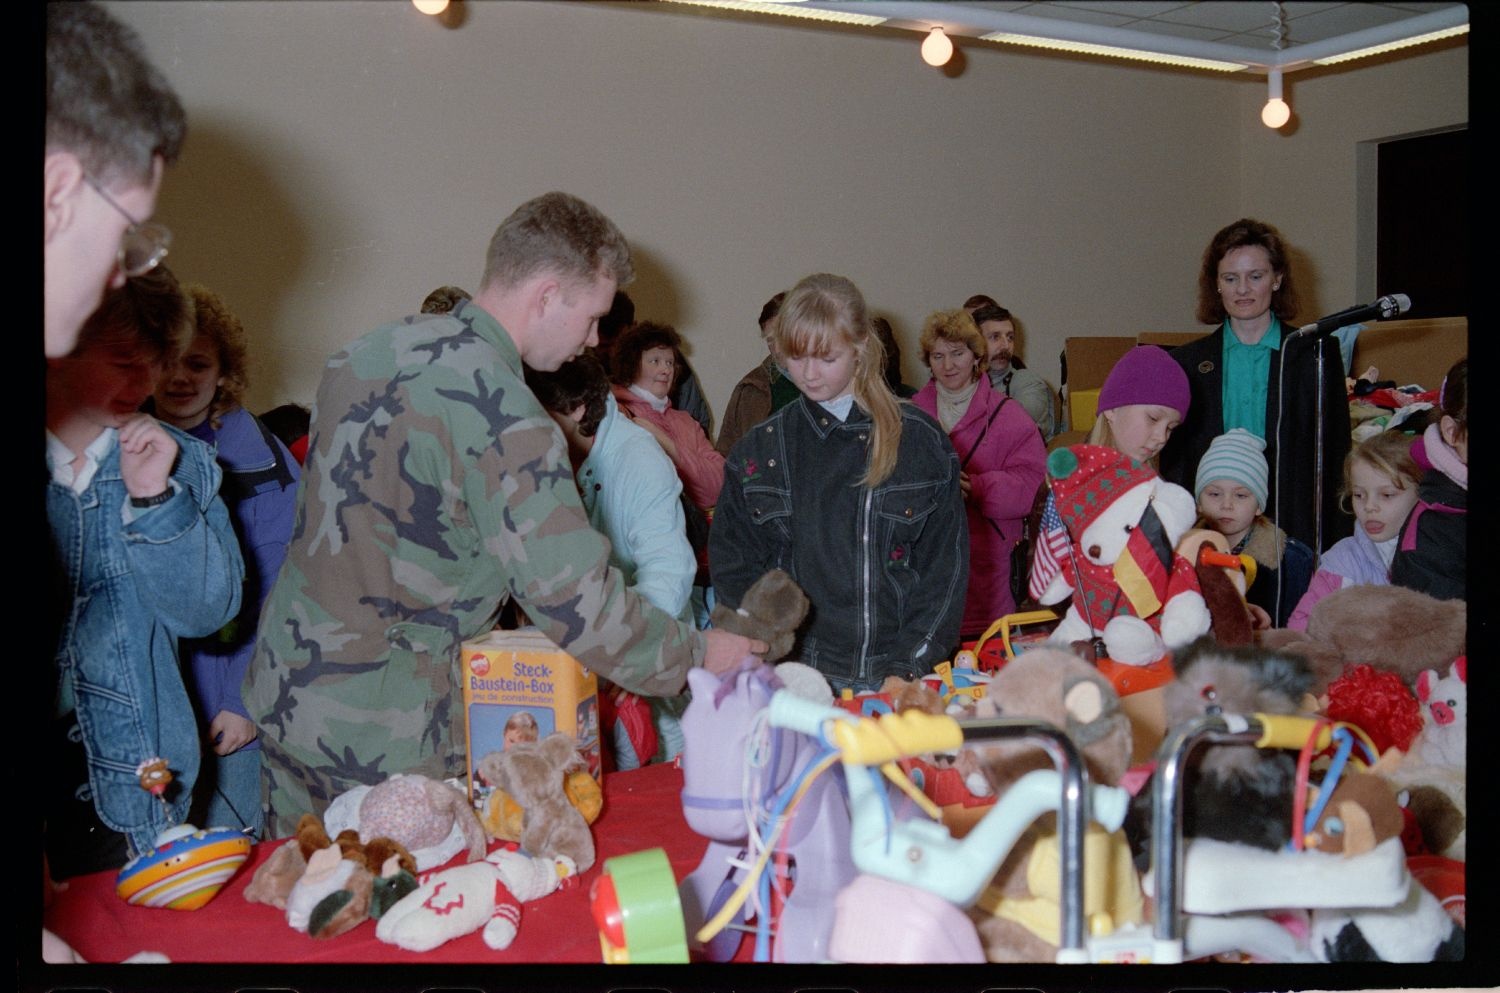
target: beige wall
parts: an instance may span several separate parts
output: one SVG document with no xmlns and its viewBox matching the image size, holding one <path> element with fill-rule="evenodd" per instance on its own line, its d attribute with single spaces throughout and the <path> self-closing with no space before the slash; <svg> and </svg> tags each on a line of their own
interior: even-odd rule
<svg viewBox="0 0 1500 993">
<path fill-rule="evenodd" d="M 1279 134 L 1261 126 L 1245 127 L 1241 142 L 1241 205 L 1245 213 L 1274 221 L 1296 250 L 1296 263 L 1306 320 L 1368 300 L 1378 292 L 1398 291 L 1403 288 L 1373 286 L 1373 232 L 1368 233 L 1369 242 L 1361 246 L 1357 224 L 1357 154 L 1360 144 L 1418 132 L 1468 124 L 1468 47 L 1462 44 L 1414 57 L 1403 57 L 1344 71 L 1317 70 L 1287 78 L 1285 90 L 1295 114 L 1294 126 Z M 1264 99 L 1263 89 L 1239 93 L 1242 118 L 1253 122 Z M 1468 246 L 1433 245 L 1433 251 L 1462 249 Z M 1358 279 L 1360 265 L 1366 269 L 1363 284 Z"/>
<path fill-rule="evenodd" d="M 1214 229 L 1246 212 L 1278 222 L 1315 272 L 1314 302 L 1334 308 L 1354 302 L 1354 142 L 1464 121 L 1467 96 L 1466 47 L 1288 84 L 1299 127 L 1283 136 L 1258 125 L 1261 82 L 970 45 L 960 74 L 946 75 L 919 62 L 916 36 L 894 32 L 860 33 L 639 4 L 469 1 L 463 26 L 450 30 L 401 2 L 239 2 L 110 3 L 134 27 L 185 98 L 192 128 L 184 158 L 168 176 L 158 215 L 178 233 L 172 261 L 180 275 L 218 288 L 257 338 L 252 408 L 311 398 L 325 356 L 378 323 L 413 311 L 430 288 L 451 281 L 475 290 L 489 233 L 517 202 L 561 187 L 595 202 L 619 223 L 637 249 L 639 278 L 631 291 L 640 315 L 674 322 L 689 340 L 711 404 L 720 411 L 736 379 L 762 355 L 753 322 L 764 299 L 812 270 L 848 274 L 898 329 L 908 381 L 926 381 L 913 347 L 924 315 L 980 291 L 997 296 L 1024 321 L 1029 362 L 1055 383 L 1063 337 L 1190 327 L 1197 256 Z"/>
</svg>

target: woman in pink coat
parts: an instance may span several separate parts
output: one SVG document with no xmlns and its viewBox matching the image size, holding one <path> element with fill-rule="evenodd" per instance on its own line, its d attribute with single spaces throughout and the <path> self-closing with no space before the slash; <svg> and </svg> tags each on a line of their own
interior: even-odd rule
<svg viewBox="0 0 1500 993">
<path fill-rule="evenodd" d="M 622 411 L 656 438 L 675 466 L 691 503 L 706 511 L 716 504 L 723 481 L 724 456 L 714 448 L 700 425 L 692 416 L 671 406 L 670 398 L 681 364 L 678 358 L 682 339 L 671 326 L 643 321 L 631 326 L 616 339 L 611 358 L 611 377 L 614 395 Z"/>
<path fill-rule="evenodd" d="M 948 434 L 961 463 L 960 486 L 966 506 L 970 547 L 970 573 L 961 631 L 964 640 L 976 638 L 996 619 L 1017 609 L 1010 587 L 1010 557 L 1044 476 L 1046 451 L 1037 425 L 1020 404 L 991 388 L 984 374 L 988 349 L 979 330 L 966 310 L 949 310 L 930 314 L 921 333 L 920 348 L 933 377 L 913 398 L 913 403 L 937 419 Z"/>
</svg>

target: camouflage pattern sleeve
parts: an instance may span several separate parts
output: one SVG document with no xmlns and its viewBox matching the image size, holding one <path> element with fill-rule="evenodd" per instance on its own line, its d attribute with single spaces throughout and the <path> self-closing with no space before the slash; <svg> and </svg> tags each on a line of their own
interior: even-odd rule
<svg viewBox="0 0 1500 993">
<path fill-rule="evenodd" d="M 320 812 L 339 792 L 401 772 L 452 776 L 462 771 L 463 719 L 458 680 L 459 644 L 490 629 L 506 596 L 515 596 L 542 631 L 586 665 L 632 690 L 655 695 L 675 693 L 705 648 L 702 636 L 636 597 L 607 564 L 608 543 L 590 528 L 574 485 L 560 433 L 522 382 L 520 358 L 506 333 L 481 308 L 462 305 L 450 315 L 414 317 L 375 330 L 330 359 L 320 383 L 291 544 L 262 613 L 256 646 L 243 689 L 243 701 L 261 730 L 276 830 L 289 831 L 300 812 Z"/>
<path fill-rule="evenodd" d="M 627 587 L 619 571 L 608 565 L 608 542 L 590 526 L 576 489 L 562 434 L 518 379 L 505 408 L 516 411 L 497 435 L 496 444 L 479 454 L 466 480 L 465 497 L 484 537 L 485 549 L 504 563 L 508 589 L 542 632 L 592 670 L 631 691 L 650 696 L 672 695 L 682 690 L 688 669 L 704 654 L 702 635 L 658 610 Z"/>
</svg>

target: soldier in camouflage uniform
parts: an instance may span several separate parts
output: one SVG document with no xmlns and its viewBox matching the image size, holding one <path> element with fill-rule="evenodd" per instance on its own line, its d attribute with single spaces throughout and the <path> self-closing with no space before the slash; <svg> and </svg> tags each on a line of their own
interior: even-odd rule
<svg viewBox="0 0 1500 993">
<path fill-rule="evenodd" d="M 419 772 L 439 779 L 464 770 L 459 644 L 490 629 L 504 600 L 514 597 L 541 631 L 588 667 L 632 691 L 653 696 L 676 694 L 694 663 L 719 671 L 765 645 L 719 631 L 697 632 L 637 598 L 608 563 L 608 544 L 589 525 L 575 487 L 562 435 L 522 380 L 522 362 L 550 371 L 596 341 L 596 322 L 632 273 L 628 246 L 612 222 L 580 199 L 556 192 L 526 203 L 502 223 L 491 242 L 481 292 L 444 315 L 418 315 L 378 328 L 331 358 L 320 382 L 291 548 L 263 611 L 257 649 L 244 685 L 244 703 L 262 731 L 272 836 L 289 835 L 303 812 L 322 813 L 332 799 L 356 785 L 375 783 L 394 773 Z"/>
</svg>

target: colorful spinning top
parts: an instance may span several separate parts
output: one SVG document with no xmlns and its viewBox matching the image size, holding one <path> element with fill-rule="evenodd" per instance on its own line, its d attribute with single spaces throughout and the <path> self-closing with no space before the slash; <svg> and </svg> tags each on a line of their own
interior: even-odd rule
<svg viewBox="0 0 1500 993">
<path fill-rule="evenodd" d="M 182 825 L 165 830 L 157 836 L 154 850 L 130 860 L 117 876 L 116 894 L 131 905 L 193 911 L 209 902 L 247 859 L 251 849 L 251 838 L 232 828 L 198 829 L 191 825 Z"/>
<path fill-rule="evenodd" d="M 238 830 L 230 828 L 198 829 L 190 824 L 165 829 L 156 837 L 153 850 L 129 860 L 117 876 L 116 894 L 131 905 L 188 910 L 197 909 L 209 902 L 247 859 L 251 849 L 251 839 Z M 164 793 L 173 779 L 166 760 L 160 757 L 145 759 L 137 768 L 139 784 L 167 808 Z"/>
</svg>

